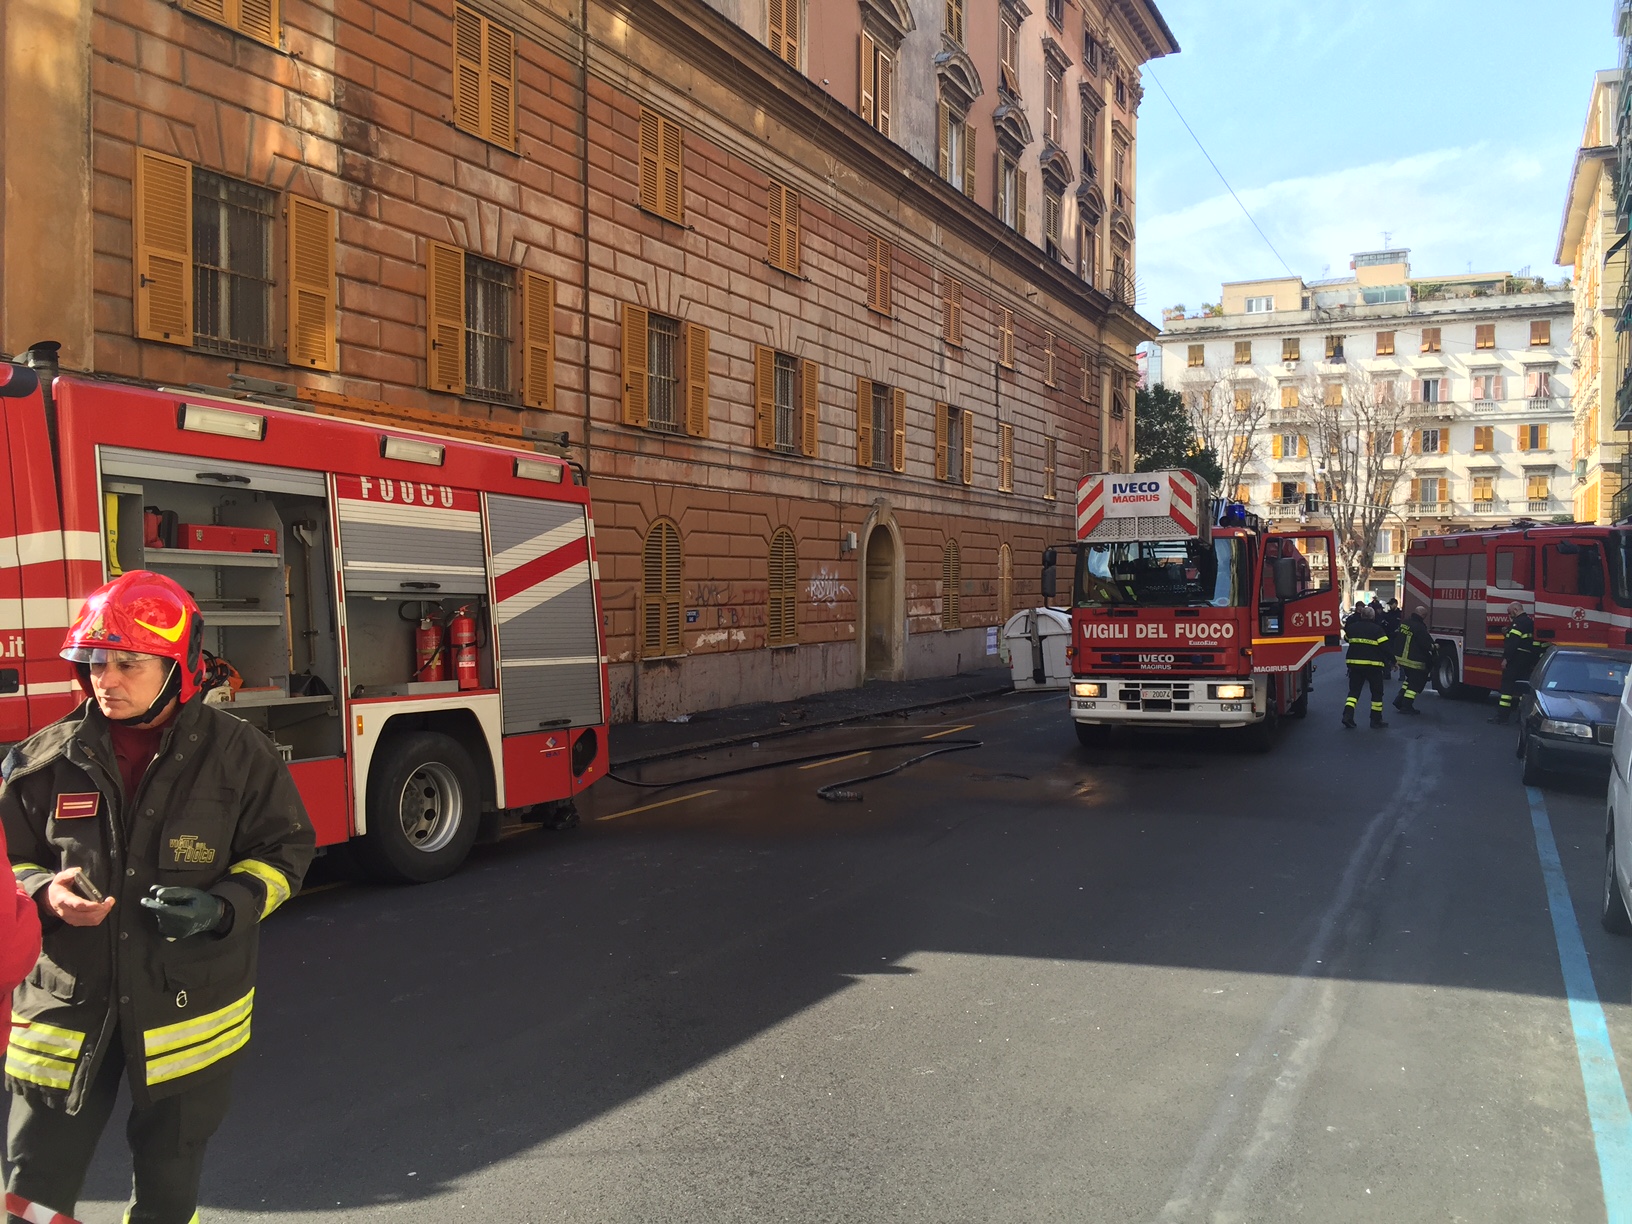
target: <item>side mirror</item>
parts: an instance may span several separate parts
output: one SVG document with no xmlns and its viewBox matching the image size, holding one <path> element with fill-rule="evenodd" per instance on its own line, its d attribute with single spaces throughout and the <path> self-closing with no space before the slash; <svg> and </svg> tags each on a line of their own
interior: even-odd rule
<svg viewBox="0 0 1632 1224">
<path fill-rule="evenodd" d="M 39 388 L 39 378 L 35 371 L 29 367 L 0 362 L 0 398 L 27 398 Z"/>
<path fill-rule="evenodd" d="M 1298 560 L 1292 557 L 1281 557 L 1274 562 L 1274 583 L 1277 599 L 1283 602 L 1298 598 L 1300 591 Z"/>
<path fill-rule="evenodd" d="M 1057 594 L 1058 584 L 1057 570 L 1055 564 L 1051 561 L 1046 561 L 1041 576 L 1041 591 L 1045 600 L 1054 598 Z M 1044 555 L 1049 557 L 1053 550 Z"/>
</svg>

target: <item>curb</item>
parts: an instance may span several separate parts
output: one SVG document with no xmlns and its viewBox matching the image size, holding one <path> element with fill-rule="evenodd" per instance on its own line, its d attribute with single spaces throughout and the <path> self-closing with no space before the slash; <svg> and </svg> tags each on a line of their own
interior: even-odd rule
<svg viewBox="0 0 1632 1224">
<path fill-rule="evenodd" d="M 837 726 L 886 715 L 905 713 L 1015 692 L 1011 681 L 1000 685 L 925 701 L 919 701 L 863 712 L 801 722 L 797 725 L 777 726 L 771 729 L 745 732 L 693 743 L 686 746 L 659 750 L 610 761 L 609 766 L 614 769 L 690 755 L 699 752 L 756 741 L 775 739 L 815 729 Z"/>
</svg>

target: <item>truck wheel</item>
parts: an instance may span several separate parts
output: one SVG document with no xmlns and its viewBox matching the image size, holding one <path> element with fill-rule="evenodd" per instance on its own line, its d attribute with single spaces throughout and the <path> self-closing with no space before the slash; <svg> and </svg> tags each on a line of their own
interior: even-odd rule
<svg viewBox="0 0 1632 1224">
<path fill-rule="evenodd" d="M 1632 934 L 1632 915 L 1628 911 L 1616 877 L 1615 864 L 1615 833 L 1612 815 L 1606 825 L 1606 841 L 1603 892 L 1601 911 L 1601 926 L 1609 933 L 1620 935 Z"/>
<path fill-rule="evenodd" d="M 1092 724 L 1081 722 L 1074 722 L 1074 726 L 1079 745 L 1084 748 L 1096 748 L 1105 747 L 1110 743 L 1112 728 L 1101 724 Z"/>
<path fill-rule="evenodd" d="M 1468 689 L 1459 681 L 1456 655 L 1454 649 L 1447 645 L 1441 645 L 1435 672 L 1435 686 L 1440 695 L 1448 699 L 1461 699 L 1467 695 Z"/>
<path fill-rule="evenodd" d="M 1268 687 L 1265 717 L 1259 722 L 1244 729 L 1243 738 L 1248 750 L 1255 753 L 1266 753 L 1272 749 L 1278 737 L 1281 726 L 1278 704 L 1279 695 L 1276 683 L 1272 680 Z"/>
<path fill-rule="evenodd" d="M 1290 715 L 1299 719 L 1307 718 L 1309 706 L 1309 698 L 1312 687 L 1312 670 L 1306 665 L 1302 678 L 1301 690 L 1298 697 L 1289 708 Z"/>
<path fill-rule="evenodd" d="M 467 856 L 478 834 L 480 795 L 476 770 L 465 750 L 455 740 L 438 733 L 418 732 L 392 737 L 377 750 L 371 765 L 367 793 L 368 832 L 358 845 L 359 856 L 376 877 L 390 882 L 423 883 L 441 879 L 455 872 Z"/>
</svg>

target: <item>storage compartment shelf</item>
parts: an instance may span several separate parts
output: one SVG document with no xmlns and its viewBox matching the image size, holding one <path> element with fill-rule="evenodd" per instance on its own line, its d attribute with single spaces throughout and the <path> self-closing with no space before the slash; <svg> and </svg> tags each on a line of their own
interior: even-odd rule
<svg viewBox="0 0 1632 1224">
<path fill-rule="evenodd" d="M 203 622 L 208 627 L 259 626 L 266 627 L 277 626 L 283 623 L 282 613 L 263 611 L 242 611 L 212 610 L 202 609 Z"/>
<path fill-rule="evenodd" d="M 232 701 L 220 703 L 220 707 L 230 712 L 233 708 L 262 707 L 274 706 L 283 707 L 302 705 L 333 704 L 336 700 L 333 695 L 313 695 L 291 696 L 276 692 L 241 692 Z"/>
<path fill-rule="evenodd" d="M 230 551 L 197 550 L 178 548 L 144 549 L 143 562 L 147 567 L 180 566 L 216 566 L 262 568 L 276 568 L 282 564 L 282 557 L 275 553 L 249 553 Z"/>
</svg>

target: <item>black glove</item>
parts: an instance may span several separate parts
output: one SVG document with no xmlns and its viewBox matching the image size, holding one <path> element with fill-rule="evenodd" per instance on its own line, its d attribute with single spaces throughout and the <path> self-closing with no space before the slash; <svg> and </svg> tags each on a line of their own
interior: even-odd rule
<svg viewBox="0 0 1632 1224">
<path fill-rule="evenodd" d="M 154 915 L 161 933 L 169 940 L 174 941 L 212 930 L 221 922 L 226 912 L 226 904 L 212 893 L 190 887 L 153 885 L 149 890 L 150 895 L 141 899 L 140 904 Z"/>
</svg>

